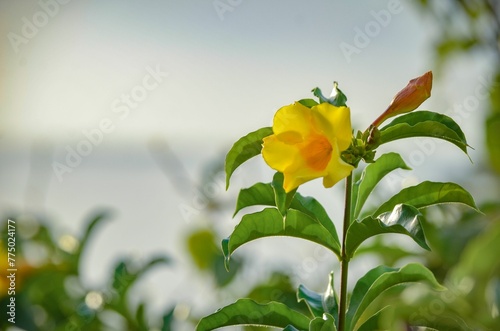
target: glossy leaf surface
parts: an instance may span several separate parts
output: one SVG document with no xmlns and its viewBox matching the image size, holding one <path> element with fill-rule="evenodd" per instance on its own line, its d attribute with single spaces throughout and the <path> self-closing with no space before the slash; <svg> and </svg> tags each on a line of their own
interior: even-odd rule
<svg viewBox="0 0 500 331">
<path fill-rule="evenodd" d="M 261 304 L 249 299 L 241 299 L 221 309 L 214 313 L 201 319 L 196 328 L 197 331 L 208 331 L 227 326 L 240 325 L 270 326 L 286 328 L 289 324 L 300 330 L 308 330 L 310 319 L 304 315 L 289 308 L 284 304 L 276 302 L 272 302 L 265 304 Z"/>
<path fill-rule="evenodd" d="M 230 179 L 234 171 L 242 164 L 251 158 L 261 153 L 262 147 L 262 139 L 272 134 L 273 132 L 271 127 L 265 127 L 253 132 L 239 139 L 232 147 L 228 153 L 226 157 L 225 163 L 226 183 L 226 189 L 229 187 Z"/>
<path fill-rule="evenodd" d="M 397 205 L 402 203 L 414 206 L 418 209 L 438 204 L 451 203 L 457 203 L 464 204 L 476 210 L 478 210 L 473 198 L 470 193 L 457 184 L 449 182 L 445 183 L 425 181 L 415 186 L 409 187 L 402 190 L 379 207 L 373 215 L 377 216 L 385 212 L 390 211 Z"/>
<path fill-rule="evenodd" d="M 420 222 L 421 214 L 418 209 L 412 206 L 404 204 L 397 204 L 391 212 L 387 212 L 383 213 L 376 218 L 369 216 L 360 221 L 356 221 L 351 224 L 348 230 L 346 240 L 346 255 L 350 258 L 354 255 L 355 251 L 363 241 L 376 235 L 387 233 L 397 233 L 406 235 L 410 237 L 425 250 L 431 250 L 426 242 L 425 236 Z"/>
<path fill-rule="evenodd" d="M 309 327 L 309 331 L 337 331 L 335 320 L 330 314 L 324 314 L 324 316 L 322 317 L 318 317 L 312 320 Z"/>
<path fill-rule="evenodd" d="M 323 225 L 313 218 L 301 211 L 290 209 L 284 218 L 276 208 L 267 208 L 259 212 L 245 215 L 236 227 L 230 237 L 222 241 L 223 252 L 227 262 L 232 253 L 240 246 L 256 239 L 273 236 L 289 236 L 309 240 L 324 246 L 338 254 L 338 242 Z"/>
<path fill-rule="evenodd" d="M 353 330 L 362 314 L 372 301 L 376 299 L 383 292 L 393 286 L 410 282 L 425 282 L 438 290 L 444 289 L 436 280 L 432 272 L 421 264 L 413 263 L 405 266 L 399 269 L 395 268 L 391 268 L 384 266 L 379 266 L 371 270 L 358 280 L 353 290 L 346 317 L 346 330 Z"/>
<path fill-rule="evenodd" d="M 354 211 L 353 218 L 357 219 L 365 202 L 370 194 L 383 177 L 384 177 L 389 173 L 397 169 L 412 170 L 406 164 L 399 154 L 395 153 L 387 153 L 379 157 L 375 162 L 368 165 L 364 170 L 359 180 L 354 185 L 355 208 Z"/>
<path fill-rule="evenodd" d="M 463 152 L 467 154 L 467 149 L 468 145 L 464 134 L 458 124 L 451 118 L 445 115 L 428 111 L 418 111 L 409 113 L 396 118 L 390 123 L 380 130 L 380 144 L 382 144 L 401 139 L 415 137 L 431 137 L 445 140 L 459 147 Z"/>
</svg>

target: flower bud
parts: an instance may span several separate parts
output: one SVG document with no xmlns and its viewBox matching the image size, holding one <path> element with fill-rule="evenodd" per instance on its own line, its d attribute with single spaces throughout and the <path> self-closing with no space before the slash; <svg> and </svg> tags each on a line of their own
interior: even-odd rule
<svg viewBox="0 0 500 331">
<path fill-rule="evenodd" d="M 386 111 L 375 120 L 372 125 L 377 127 L 388 118 L 412 111 L 422 104 L 431 95 L 432 83 L 432 71 L 429 71 L 421 76 L 410 80 L 406 87 L 396 94 Z"/>
</svg>

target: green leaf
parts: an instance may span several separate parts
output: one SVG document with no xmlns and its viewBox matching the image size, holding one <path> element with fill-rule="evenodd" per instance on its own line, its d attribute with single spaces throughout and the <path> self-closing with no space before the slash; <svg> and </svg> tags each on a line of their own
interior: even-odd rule
<svg viewBox="0 0 500 331">
<path fill-rule="evenodd" d="M 358 280 L 353 290 L 350 301 L 348 310 L 346 316 L 346 330 L 353 330 L 362 314 L 369 305 L 374 300 L 382 293 L 393 286 L 410 282 L 426 282 L 437 290 L 445 289 L 438 283 L 430 270 L 420 264 L 413 263 L 405 266 L 399 269 L 395 268 L 391 268 L 384 266 L 379 266 L 371 270 Z"/>
<path fill-rule="evenodd" d="M 172 331 L 173 327 L 172 326 L 174 319 L 174 314 L 175 308 L 176 307 L 172 308 L 166 313 L 164 315 L 162 319 L 163 323 L 161 330 L 162 331 Z"/>
<path fill-rule="evenodd" d="M 271 184 L 273 188 L 274 192 L 276 206 L 282 215 L 285 216 L 286 212 L 289 207 L 294 196 L 297 190 L 296 188 L 290 192 L 286 193 L 283 187 L 284 177 L 283 173 L 278 172 L 273 176 L 273 180 Z"/>
<path fill-rule="evenodd" d="M 298 289 L 297 294 L 297 298 L 299 302 L 303 300 L 307 305 L 310 311 L 314 317 L 322 317 L 324 313 L 327 313 L 334 317 L 338 316 L 338 304 L 336 296 L 334 290 L 334 285 L 333 272 L 331 272 L 329 278 L 329 282 L 328 286 L 326 290 L 323 294 L 318 293 L 307 288 L 301 284 Z"/>
<path fill-rule="evenodd" d="M 338 302 L 336 294 L 334 288 L 334 276 L 333 272 L 330 272 L 329 277 L 329 281 L 328 286 L 324 294 L 323 295 L 323 308 L 324 312 L 329 314 L 333 316 L 334 318 L 338 318 L 339 314 L 338 313 Z"/>
<path fill-rule="evenodd" d="M 309 289 L 300 283 L 297 293 L 297 298 L 299 302 L 304 301 L 308 307 L 311 313 L 315 317 L 320 317 L 324 314 L 323 304 L 323 300 L 322 295 Z"/>
<path fill-rule="evenodd" d="M 117 266 L 114 271 L 114 275 L 113 280 L 112 287 L 117 290 L 118 294 L 121 296 L 123 296 L 130 286 L 134 280 L 134 276 L 128 271 L 126 262 L 121 261 Z"/>
<path fill-rule="evenodd" d="M 96 213 L 96 215 L 92 217 L 83 236 L 80 241 L 80 245 L 75 253 L 74 266 L 76 269 L 79 266 L 81 257 L 91 237 L 94 233 L 97 227 L 104 221 L 109 219 L 110 214 L 107 210 L 102 212 Z"/>
<path fill-rule="evenodd" d="M 206 331 L 227 326 L 238 325 L 272 326 L 274 327 L 285 328 L 289 325 L 292 325 L 299 330 L 308 330 L 310 319 L 304 315 L 296 311 L 292 310 L 282 303 L 274 302 L 270 302 L 266 304 L 261 304 L 249 299 L 239 299 L 238 301 L 223 308 L 212 314 L 201 319 L 196 328 L 197 331 Z"/>
<path fill-rule="evenodd" d="M 348 229 L 346 239 L 346 253 L 349 259 L 353 256 L 357 248 L 363 242 L 367 239 L 373 236 L 386 233 L 396 233 L 408 235 L 418 244 L 426 250 L 431 250 L 426 242 L 424 233 L 420 222 L 421 214 L 418 209 L 410 205 L 402 204 L 397 204 L 391 212 L 386 212 L 380 215 L 376 218 L 369 216 L 360 221 L 354 221 Z"/>
<path fill-rule="evenodd" d="M 241 268 L 246 262 L 242 259 L 232 259 L 232 266 L 231 270 L 227 270 L 226 268 L 224 256 L 221 253 L 219 257 L 213 265 L 212 272 L 215 277 L 216 285 L 219 287 L 223 287 L 229 285 L 242 268 Z"/>
<path fill-rule="evenodd" d="M 285 331 L 301 331 L 299 330 L 293 326 L 292 325 L 288 325 L 282 330 Z"/>
<path fill-rule="evenodd" d="M 485 222 L 481 231 L 468 241 L 466 246 L 462 252 L 459 260 L 452 273 L 453 276 L 458 275 L 462 278 L 473 276 L 472 277 L 477 280 L 481 279 L 485 281 L 488 277 L 500 279 L 499 274 L 495 274 L 496 270 L 500 270 L 500 260 L 497 253 L 500 241 L 500 203 L 493 203 L 489 206 L 485 204 L 484 208 L 486 209 Z"/>
<path fill-rule="evenodd" d="M 166 257 L 162 256 L 160 257 L 154 258 L 146 264 L 137 270 L 130 271 L 129 262 L 127 261 L 123 261 L 118 264 L 114 271 L 114 274 L 112 286 L 117 292 L 120 297 L 123 299 L 128 291 L 133 285 L 144 273 L 148 271 L 153 267 L 159 264 L 166 264 L 170 263 L 170 259 Z"/>
<path fill-rule="evenodd" d="M 146 303 L 142 302 L 138 305 L 136 313 L 136 319 L 138 326 L 139 330 L 143 331 L 147 331 L 149 330 L 148 325 L 147 321 L 146 323 L 145 308 L 145 304 Z"/>
<path fill-rule="evenodd" d="M 324 314 L 324 316 L 322 317 L 318 317 L 314 319 L 310 322 L 309 329 L 309 331 L 337 331 L 336 324 L 334 317 L 329 314 Z"/>
<path fill-rule="evenodd" d="M 345 94 L 336 86 L 338 86 L 336 82 L 334 84 L 334 88 L 336 92 L 336 93 L 333 99 L 332 104 L 339 107 L 342 106 L 346 106 L 347 98 Z"/>
<path fill-rule="evenodd" d="M 390 325 L 387 322 L 387 316 L 385 316 L 385 313 L 389 310 L 394 309 L 390 306 L 386 306 L 377 312 L 364 322 L 363 323 L 356 331 L 368 331 L 383 330 L 381 324 L 385 322 L 386 325 Z"/>
<path fill-rule="evenodd" d="M 325 97 L 322 92 L 320 88 L 316 87 L 310 91 L 314 93 L 312 94 L 318 98 L 320 103 L 322 103 L 329 102 L 329 98 Z"/>
<path fill-rule="evenodd" d="M 298 101 L 301 104 L 309 108 L 312 108 L 314 106 L 318 105 L 318 104 L 315 100 L 311 99 L 302 99 Z"/>
<path fill-rule="evenodd" d="M 333 238 L 335 242 L 335 250 L 340 257 L 340 243 L 337 232 L 335 226 L 333 222 L 330 218 L 322 205 L 315 199 L 311 197 L 303 197 L 300 193 L 296 193 L 291 203 L 290 208 L 300 211 L 308 215 L 322 224 L 325 229 L 330 233 Z"/>
<path fill-rule="evenodd" d="M 413 137 L 429 137 L 442 139 L 454 144 L 458 147 L 466 154 L 468 145 L 464 134 L 457 123 L 451 118 L 445 115 L 428 111 L 415 111 L 396 118 L 390 123 L 380 130 L 380 144 L 388 143 L 395 140 Z"/>
<path fill-rule="evenodd" d="M 491 113 L 486 120 L 485 126 L 486 134 L 486 145 L 488 153 L 490 165 L 497 174 L 500 174 L 500 144 L 497 142 L 500 141 L 500 112 L 496 113 Z M 496 88 L 496 95 L 500 89 Z M 499 107 L 495 105 L 494 107 Z"/>
<path fill-rule="evenodd" d="M 267 206 L 275 206 L 280 205 L 282 210 L 279 212 L 283 215 L 286 214 L 286 205 L 291 209 L 297 210 L 308 215 L 323 225 L 335 240 L 336 251 L 340 252 L 340 244 L 334 223 L 330 219 L 323 206 L 315 199 L 311 197 L 304 197 L 297 192 L 293 191 L 287 194 L 279 188 L 279 177 L 282 176 L 277 173 L 272 183 L 258 183 L 248 188 L 240 190 L 237 201 L 234 216 L 241 210 L 247 207 L 260 205 Z M 276 200 L 282 201 L 277 204 Z"/>
<path fill-rule="evenodd" d="M 329 98 L 325 97 L 322 92 L 320 88 L 316 87 L 317 88 L 312 89 L 313 95 L 314 95 L 319 98 L 320 103 L 329 103 L 337 107 L 346 106 L 347 98 L 343 92 L 339 89 L 338 88 L 338 83 L 334 81 L 334 88 L 333 86 L 332 96 Z"/>
<path fill-rule="evenodd" d="M 338 255 L 338 244 L 325 227 L 315 219 L 300 211 L 290 209 L 284 218 L 276 208 L 267 208 L 259 212 L 245 215 L 236 227 L 229 238 L 223 240 L 222 245 L 223 252 L 226 258 L 226 262 L 229 261 L 230 255 L 239 247 L 244 244 L 256 239 L 273 236 L 287 236 L 300 238 L 312 241 L 328 248 Z"/>
<path fill-rule="evenodd" d="M 282 215 L 284 216 L 294 197 L 296 189 L 288 193 L 286 193 L 283 187 L 283 183 L 284 177 L 282 173 L 276 172 L 271 183 L 258 183 L 248 188 L 240 190 L 237 201 L 234 216 L 242 209 L 251 206 L 261 205 L 268 206 L 276 206 Z"/>
<path fill-rule="evenodd" d="M 226 183 L 226 190 L 229 186 L 231 176 L 236 169 L 242 164 L 251 158 L 261 153 L 262 147 L 262 139 L 272 134 L 273 132 L 271 127 L 265 127 L 253 132 L 252 132 L 241 138 L 234 144 L 228 153 L 226 157 L 225 163 Z"/>
<path fill-rule="evenodd" d="M 233 217 L 241 210 L 247 207 L 259 205 L 270 206 L 275 206 L 275 193 L 273 187 L 271 183 L 258 183 L 250 187 L 240 190 L 237 200 L 236 207 Z"/>
<path fill-rule="evenodd" d="M 379 157 L 375 162 L 370 164 L 364 169 L 360 179 L 354 184 L 355 209 L 354 210 L 353 219 L 357 219 L 367 199 L 374 188 L 384 176 L 396 169 L 412 170 L 406 164 L 399 154 L 395 153 L 387 153 Z"/>
<path fill-rule="evenodd" d="M 358 256 L 364 254 L 373 254 L 377 255 L 382 259 L 381 264 L 390 266 L 394 266 L 396 262 L 404 258 L 413 257 L 419 255 L 415 251 L 402 248 L 400 245 L 388 245 L 379 238 L 377 238 L 369 243 L 371 244 L 364 245 L 356 249 L 355 256 Z"/>
<path fill-rule="evenodd" d="M 466 298 L 485 307 L 493 304 L 495 293 L 494 285 L 495 279 L 498 283 L 498 270 L 500 270 L 500 259 L 498 259 L 498 249 L 500 241 L 500 229 L 499 214 L 491 214 L 491 221 L 488 226 L 483 232 L 468 242 L 460 257 L 459 263 L 455 266 L 450 273 L 449 278 L 453 284 L 459 284 L 463 282 L 472 280 L 471 287 Z M 485 292 L 490 296 L 491 303 L 486 304 Z"/>
<path fill-rule="evenodd" d="M 206 270 L 212 267 L 216 260 L 220 258 L 220 251 L 218 246 L 216 243 L 215 235 L 212 229 L 200 229 L 188 235 L 185 241 L 186 241 L 187 250 L 188 250 L 195 265 L 201 270 Z"/>
<path fill-rule="evenodd" d="M 470 193 L 457 184 L 449 182 L 445 183 L 425 181 L 415 186 L 409 187 L 402 190 L 379 207 L 373 215 L 379 215 L 385 212 L 390 211 L 397 205 L 402 203 L 414 206 L 418 209 L 438 204 L 451 203 L 457 203 L 464 204 L 477 211 L 479 211 Z"/>
</svg>

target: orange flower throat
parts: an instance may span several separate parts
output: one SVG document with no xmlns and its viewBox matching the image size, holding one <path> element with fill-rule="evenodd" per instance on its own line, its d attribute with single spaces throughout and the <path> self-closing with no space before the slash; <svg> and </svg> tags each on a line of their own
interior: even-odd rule
<svg viewBox="0 0 500 331">
<path fill-rule="evenodd" d="M 312 139 L 303 146 L 300 151 L 308 167 L 316 171 L 323 171 L 327 166 L 330 161 L 332 154 L 333 149 L 330 143 L 326 137 L 322 135 L 314 135 Z"/>
</svg>

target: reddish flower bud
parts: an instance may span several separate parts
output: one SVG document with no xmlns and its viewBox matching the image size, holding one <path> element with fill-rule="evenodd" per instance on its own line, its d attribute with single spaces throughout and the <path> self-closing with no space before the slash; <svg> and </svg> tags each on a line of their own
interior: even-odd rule
<svg viewBox="0 0 500 331">
<path fill-rule="evenodd" d="M 372 125 L 373 126 L 377 127 L 388 118 L 412 111 L 422 104 L 431 95 L 432 83 L 432 72 L 430 71 L 421 76 L 410 80 L 407 86 L 403 89 L 394 97 L 386 111 L 375 120 Z"/>
</svg>

